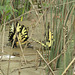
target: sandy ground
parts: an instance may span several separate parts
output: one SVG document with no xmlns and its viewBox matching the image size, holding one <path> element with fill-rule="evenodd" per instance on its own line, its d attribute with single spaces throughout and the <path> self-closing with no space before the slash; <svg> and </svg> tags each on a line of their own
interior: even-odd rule
<svg viewBox="0 0 75 75">
<path fill-rule="evenodd" d="M 11 49 L 11 47 L 7 45 L 9 43 L 8 38 L 8 34 L 9 26 L 6 26 L 6 28 L 4 38 L 4 44 L 3 49 L 4 53 L 2 53 L 2 41 L 3 37 L 2 39 L 3 34 L 4 33 L 0 32 L 0 41 L 1 39 L 0 44 L 0 59 L 2 54 L 3 55 L 2 60 L 1 62 L 0 60 L 0 75 L 7 75 L 8 71 L 8 67 L 9 65 L 9 75 L 46 75 L 45 70 L 40 69 L 40 67 L 43 67 L 43 63 L 42 62 L 42 66 L 38 67 L 37 71 L 36 69 L 36 63 L 37 65 L 36 58 L 36 50 L 39 50 L 41 48 L 40 44 L 39 44 L 34 41 L 30 40 L 28 41 L 33 42 L 30 44 L 34 47 L 32 48 L 28 48 L 24 49 L 24 52 L 23 52 L 25 56 L 26 61 L 27 59 L 27 64 L 24 64 L 24 60 L 22 56 L 23 55 L 21 50 L 19 46 L 16 48 Z M 29 34 L 28 34 L 30 38 L 30 36 L 32 31 L 33 30 L 32 38 L 36 40 L 43 41 L 44 39 L 44 26 L 41 18 L 41 24 L 38 24 L 34 29 L 34 27 L 36 23 L 37 22 L 33 19 L 37 19 L 36 20 L 38 19 L 32 17 L 31 15 L 29 18 L 29 20 L 23 21 L 19 23 L 22 24 L 28 27 L 29 27 Z M 9 57 L 10 53 L 12 56 L 15 55 L 17 56 L 11 58 L 10 65 L 9 64 L 8 66 L 9 62 L 8 59 L 9 61 Z M 56 71 L 55 74 L 56 75 L 58 75 Z M 32 29 L 32 26 L 30 25 L 33 25 L 33 29 Z M 39 66 L 39 61 L 38 64 Z M 50 20 L 49 18 L 48 20 Z"/>
<path fill-rule="evenodd" d="M 21 60 L 25 61 L 24 60 L 22 57 L 22 52 L 19 47 L 18 45 L 18 48 L 15 48 L 11 49 L 11 47 L 6 44 L 10 43 L 8 41 L 8 31 L 9 27 L 7 26 L 6 25 L 6 29 L 4 37 L 4 45 L 3 49 L 4 53 L 2 55 L 2 34 L 4 33 L 0 32 L 0 41 L 1 39 L 0 44 L 0 56 L 3 55 L 2 60 L 0 63 L 1 67 L 1 71 L 2 70 L 0 73 L 0 75 L 3 75 L 2 73 L 3 71 L 4 75 L 6 75 L 7 75 L 8 71 L 8 67 L 9 61 L 8 62 L 10 53 L 12 56 L 14 55 L 12 54 L 18 55 L 14 57 L 13 57 L 10 59 L 11 61 L 9 67 L 9 75 L 45 75 L 45 70 L 39 69 L 36 70 L 36 66 L 35 68 L 36 62 L 35 63 L 36 59 L 36 55 L 33 54 L 36 54 L 36 49 L 39 49 L 41 46 L 37 43 L 33 41 L 32 43 L 31 43 L 34 48 L 26 48 L 24 51 L 25 56 L 26 54 L 25 59 L 28 61 L 34 61 L 32 62 L 27 62 L 26 66 L 24 63 L 20 62 L 20 60 Z M 43 36 L 42 38 L 43 34 L 40 33 L 43 33 L 43 29 L 42 31 L 43 27 L 42 25 L 37 25 L 37 26 L 34 30 L 34 32 L 32 36 L 32 39 L 34 36 L 34 39 L 41 40 L 41 37 L 43 40 Z M 32 21 L 26 21 L 21 22 L 26 25 L 28 24 L 29 26 L 31 23 L 32 22 L 32 24 L 34 24 L 36 23 Z M 28 27 L 30 27 L 29 30 L 29 37 L 31 33 L 30 34 L 31 30 L 31 26 Z M 34 55 L 29 55 L 27 56 L 28 52 L 29 53 Z M 20 74 L 18 74 L 19 72 L 19 68 L 20 70 Z M 30 41 L 32 41 L 31 39 Z M 23 69 L 20 69 L 21 68 Z"/>
</svg>

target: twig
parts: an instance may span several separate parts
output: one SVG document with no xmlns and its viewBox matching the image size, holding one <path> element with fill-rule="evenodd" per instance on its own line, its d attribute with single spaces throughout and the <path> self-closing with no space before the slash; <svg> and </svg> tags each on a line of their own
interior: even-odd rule
<svg viewBox="0 0 75 75">
<path fill-rule="evenodd" d="M 36 70 L 37 70 L 38 64 L 38 55 L 36 51 L 36 57 L 35 61 L 36 65 L 34 66 L 36 66 Z"/>
<path fill-rule="evenodd" d="M 10 63 L 10 59 L 11 55 L 9 55 L 8 67 L 7 71 L 7 75 L 9 75 L 9 71 Z"/>
<path fill-rule="evenodd" d="M 35 25 L 36 27 L 41 20 L 45 13 L 45 11 L 40 17 L 36 23 Z M 30 39 L 32 37 L 32 33 L 31 35 Z M 32 32 L 33 34 L 33 29 Z"/>
<path fill-rule="evenodd" d="M 2 50 L 1 54 L 2 54 L 0 59 L 0 63 L 2 60 L 1 61 L 4 51 L 4 42 L 5 30 L 5 26 L 6 16 L 4 20 L 3 32 L 1 33 L 3 33 L 2 36 L 3 34 L 2 39 Z M 2 74 L 5 75 L 1 68 L 1 63 L 0 64 L 0 69 Z"/>
<path fill-rule="evenodd" d="M 20 69 L 19 71 L 18 69 L 18 75 L 22 74 L 21 73 Z"/>
<path fill-rule="evenodd" d="M 2 74 L 5 75 L 2 69 L 0 69 Z"/>
<path fill-rule="evenodd" d="M 29 60 L 26 61 L 27 63 L 34 62 L 36 60 L 35 59 L 28 61 Z M 21 62 L 20 60 L 9 60 L 12 62 Z M 5 59 L 3 60 L 1 60 L 3 61 L 1 62 L 10 61 Z M 24 59 L 22 62 L 25 62 Z"/>
<path fill-rule="evenodd" d="M 64 52 L 62 51 L 61 53 L 48 63 L 48 65 L 50 64 L 62 55 Z M 48 66 L 46 65 L 45 67 L 44 65 L 44 69 Z"/>
<path fill-rule="evenodd" d="M 11 55 L 10 53 L 9 58 L 8 65 L 7 74 L 8 75 L 9 75 L 9 71 L 10 65 L 10 61 L 11 57 L 10 59 Z M 12 0 L 10 0 L 10 4 L 13 9 L 12 8 L 14 19 L 15 17 L 15 15 L 13 10 L 14 8 L 12 4 Z M 11 49 L 12 50 L 14 43 L 15 40 L 14 39 Z"/>
<path fill-rule="evenodd" d="M 4 22 L 3 32 L 2 36 L 3 34 L 2 41 L 2 54 L 4 51 L 4 47 L 3 49 L 4 45 L 4 41 L 5 31 L 5 23 L 6 19 L 5 17 Z"/>
<path fill-rule="evenodd" d="M 31 12 L 34 12 L 36 10 L 31 10 L 27 12 L 26 12 L 23 14 L 14 19 L 10 20 L 10 21 L 5 23 L 6 25 L 11 23 L 12 22 L 20 20 L 21 17 Z M 42 10 L 40 9 L 35 9 L 38 10 Z M 3 23 L 2 25 L 4 25 Z"/>
<path fill-rule="evenodd" d="M 23 14 L 12 20 L 10 20 L 10 21 L 5 23 L 6 25 L 11 23 L 12 22 L 17 21 L 15 20 L 20 20 L 20 18 L 26 14 L 31 13 L 29 12 L 34 12 L 36 10 L 32 9 L 34 10 L 31 10 Z M 36 9 L 37 11 L 46 9 L 52 7 L 60 6 L 65 4 L 69 4 L 75 2 L 75 1 L 72 1 L 67 3 L 56 5 L 47 7 L 39 9 Z M 2 23 L 2 25 L 3 25 L 3 24 Z"/>
<path fill-rule="evenodd" d="M 36 27 L 41 20 L 43 16 L 45 13 L 45 11 L 40 17 L 36 23 L 35 26 Z M 32 37 L 33 31 L 35 30 L 32 29 L 29 39 L 26 41 L 29 41 Z"/>
<path fill-rule="evenodd" d="M 75 64 L 74 62 L 73 74 L 74 75 L 75 75 Z"/>
<path fill-rule="evenodd" d="M 45 47 L 47 46 L 43 43 L 39 41 L 32 38 L 32 40 L 40 44 Z"/>
<path fill-rule="evenodd" d="M 74 3 L 75 1 L 69 1 L 71 2 L 66 2 L 62 4 L 63 3 L 59 4 L 58 4 L 51 7 L 61 6 L 67 4 Z M 49 8 L 49 7 L 48 6 L 48 8 Z"/>
<path fill-rule="evenodd" d="M 67 67 L 62 74 L 63 75 L 65 74 L 71 65 L 75 62 L 75 58 L 73 58 L 73 59 Z"/>
<path fill-rule="evenodd" d="M 37 51 L 37 52 L 47 65 L 49 68 L 52 74 L 55 75 L 55 74 L 47 62 L 38 50 Z"/>
<path fill-rule="evenodd" d="M 23 57 L 25 61 L 25 63 L 27 63 L 25 58 L 23 50 L 21 44 L 19 40 L 18 35 L 17 36 L 20 47 L 21 51 L 23 55 Z"/>
<path fill-rule="evenodd" d="M 2 54 L 0 59 L 0 63 L 2 60 L 1 60 L 4 53 L 4 42 L 5 30 L 5 23 L 6 19 L 5 17 L 4 22 L 3 32 L 2 43 L 2 50 L 1 54 Z M 0 64 L 0 69 L 3 75 L 5 75 L 1 68 L 1 62 Z"/>
<path fill-rule="evenodd" d="M 37 16 L 38 17 L 39 17 L 38 13 L 35 8 L 31 0 L 28 1 L 31 3 L 31 4 L 33 8 L 34 9 Z"/>
<path fill-rule="evenodd" d="M 6 18 L 5 16 L 4 23 L 3 32 L 2 43 L 2 50 L 1 54 L 2 54 L 0 59 L 0 63 L 2 60 L 1 61 L 4 51 L 4 42 L 5 30 L 5 24 Z M 1 62 L 0 64 L 0 69 L 2 74 L 5 75 L 2 69 L 1 70 Z"/>
<path fill-rule="evenodd" d="M 32 68 L 36 67 L 34 66 L 30 66 L 26 67 L 21 67 L 20 69 Z M 12 72 L 19 70 L 19 68 L 15 69 L 10 73 L 14 73 Z"/>
<path fill-rule="evenodd" d="M 35 26 L 36 27 L 45 13 L 45 11 L 40 17 L 36 23 Z M 34 30 L 32 29 L 30 36 L 26 43 L 27 44 L 32 37 L 32 35 Z M 24 50 L 26 47 L 25 45 Z"/>
</svg>

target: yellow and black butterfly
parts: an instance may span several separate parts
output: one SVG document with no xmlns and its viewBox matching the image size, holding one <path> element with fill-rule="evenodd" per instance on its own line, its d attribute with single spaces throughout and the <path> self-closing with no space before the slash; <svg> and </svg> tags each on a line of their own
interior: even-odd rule
<svg viewBox="0 0 75 75">
<path fill-rule="evenodd" d="M 15 39 L 13 47 L 17 47 L 18 43 L 19 45 L 18 40 L 19 38 L 19 42 L 20 40 L 21 44 L 25 44 L 28 38 L 29 38 L 28 35 L 28 27 L 23 26 L 25 25 L 20 25 L 18 21 L 16 24 L 16 26 L 15 26 L 12 24 L 9 29 L 9 41 L 11 42 L 11 46 L 12 44 L 14 39 Z M 18 38 L 16 37 L 15 34 L 17 31 Z"/>
<path fill-rule="evenodd" d="M 33 39 L 31 39 L 42 45 L 44 48 L 45 50 L 46 47 L 51 48 L 51 46 L 52 46 L 54 41 L 53 34 L 49 28 L 48 35 L 48 40 L 46 42 L 44 41 L 41 42 L 37 40 Z"/>
<path fill-rule="evenodd" d="M 53 38 L 53 34 L 49 28 L 48 37 L 48 41 L 46 42 L 46 46 L 50 47 L 49 48 L 53 45 L 53 40 L 54 42 Z"/>
</svg>

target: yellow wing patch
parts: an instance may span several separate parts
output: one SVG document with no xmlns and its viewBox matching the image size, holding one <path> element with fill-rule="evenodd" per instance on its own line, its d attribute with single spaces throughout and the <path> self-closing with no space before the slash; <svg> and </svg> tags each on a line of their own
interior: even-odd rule
<svg viewBox="0 0 75 75">
<path fill-rule="evenodd" d="M 20 28 L 21 28 L 20 24 L 18 22 L 16 29 L 17 32 L 20 32 Z"/>
<path fill-rule="evenodd" d="M 49 47 L 51 47 L 53 43 L 53 34 L 49 28 L 49 42 L 46 42 L 46 45 Z"/>
</svg>

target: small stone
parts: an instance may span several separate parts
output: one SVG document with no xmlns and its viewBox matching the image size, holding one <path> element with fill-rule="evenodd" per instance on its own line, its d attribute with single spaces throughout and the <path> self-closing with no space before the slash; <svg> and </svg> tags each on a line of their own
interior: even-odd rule
<svg viewBox="0 0 75 75">
<path fill-rule="evenodd" d="M 16 56 L 20 56 L 20 53 L 16 52 L 15 52 L 11 55 Z"/>
</svg>

